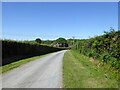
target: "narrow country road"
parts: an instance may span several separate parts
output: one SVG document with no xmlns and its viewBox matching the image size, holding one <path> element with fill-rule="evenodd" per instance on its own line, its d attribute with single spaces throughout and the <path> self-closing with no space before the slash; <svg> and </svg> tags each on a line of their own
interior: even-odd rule
<svg viewBox="0 0 120 90">
<path fill-rule="evenodd" d="M 67 51 L 65 50 L 57 52 L 56 52 L 47 56 L 41 58 L 30 62 L 21 66 L 6 73 L 2 75 L 2 88 L 60 88 L 62 83 L 62 61 L 64 54 Z"/>
</svg>

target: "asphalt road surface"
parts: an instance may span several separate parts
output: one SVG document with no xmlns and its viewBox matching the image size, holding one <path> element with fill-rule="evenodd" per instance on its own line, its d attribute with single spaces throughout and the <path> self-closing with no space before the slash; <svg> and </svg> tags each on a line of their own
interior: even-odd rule
<svg viewBox="0 0 120 90">
<path fill-rule="evenodd" d="M 60 88 L 62 83 L 62 61 L 64 54 L 67 51 L 65 50 L 57 52 L 56 52 L 47 56 L 43 57 L 39 59 L 37 59 L 21 66 L 6 73 L 2 75 L 2 88 Z"/>
</svg>

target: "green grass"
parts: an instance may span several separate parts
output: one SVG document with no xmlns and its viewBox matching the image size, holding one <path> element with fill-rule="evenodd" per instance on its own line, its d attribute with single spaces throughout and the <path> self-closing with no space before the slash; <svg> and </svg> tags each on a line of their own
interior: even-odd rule
<svg viewBox="0 0 120 90">
<path fill-rule="evenodd" d="M 8 71 L 18 67 L 29 62 L 32 61 L 48 55 L 53 53 L 49 53 L 44 55 L 41 55 L 41 56 L 35 56 L 35 57 L 31 57 L 31 58 L 24 59 L 8 64 L 7 65 L 0 67 L 0 74 L 7 72 Z M 54 53 L 54 52 L 53 52 Z"/>
<path fill-rule="evenodd" d="M 90 62 L 89 58 L 85 57 L 85 56 L 80 54 L 75 51 L 71 50 L 72 51 L 67 51 L 64 56 L 63 61 L 63 88 L 118 88 L 118 83 L 116 79 L 117 78 L 112 77 L 111 79 L 110 77 L 110 73 L 105 73 L 105 69 L 101 67 L 99 68 L 97 68 L 96 62 L 91 64 L 91 60 Z"/>
</svg>

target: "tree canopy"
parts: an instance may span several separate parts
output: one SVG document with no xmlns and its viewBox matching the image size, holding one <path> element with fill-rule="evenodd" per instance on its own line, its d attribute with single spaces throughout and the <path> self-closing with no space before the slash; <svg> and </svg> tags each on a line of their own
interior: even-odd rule
<svg viewBox="0 0 120 90">
<path fill-rule="evenodd" d="M 43 41 L 39 38 L 38 37 L 35 41 L 38 43 L 41 43 Z"/>
<path fill-rule="evenodd" d="M 62 44 L 67 43 L 67 40 L 64 38 L 58 38 L 56 41 L 56 43 Z"/>
<path fill-rule="evenodd" d="M 62 45 L 62 47 L 68 47 L 67 40 L 64 38 L 58 38 L 56 41 L 56 43 L 58 43 Z"/>
</svg>

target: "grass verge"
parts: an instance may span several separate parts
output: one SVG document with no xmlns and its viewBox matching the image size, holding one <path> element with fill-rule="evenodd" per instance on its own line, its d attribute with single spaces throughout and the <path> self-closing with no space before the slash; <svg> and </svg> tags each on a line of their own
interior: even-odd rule
<svg viewBox="0 0 120 90">
<path fill-rule="evenodd" d="M 24 59 L 11 63 L 4 66 L 0 67 L 0 74 L 4 73 L 8 71 L 18 67 L 29 62 L 40 58 L 51 54 L 54 53 L 53 51 L 52 53 L 44 54 L 46 55 L 37 56 L 29 58 Z"/>
<path fill-rule="evenodd" d="M 93 64 L 91 64 L 89 58 L 85 57 L 85 56 L 80 54 L 75 51 L 71 50 L 72 51 L 67 51 L 64 56 L 63 61 L 63 88 L 118 88 L 118 80 L 117 82 L 116 78 L 110 78 L 109 74 L 104 72 L 106 71 L 101 67 L 99 68 L 95 68 L 97 67 L 95 63 Z"/>
</svg>

